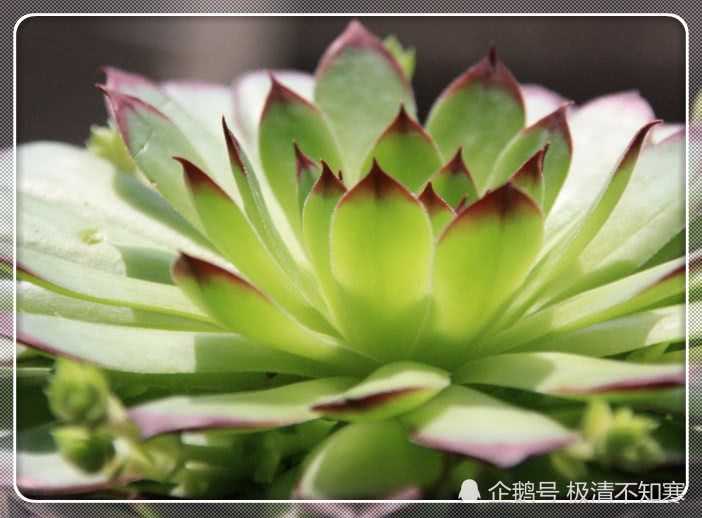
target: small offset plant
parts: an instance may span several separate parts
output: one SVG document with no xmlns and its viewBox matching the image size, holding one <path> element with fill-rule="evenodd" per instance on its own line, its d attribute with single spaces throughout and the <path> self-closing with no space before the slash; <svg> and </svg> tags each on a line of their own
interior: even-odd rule
<svg viewBox="0 0 702 518">
<path fill-rule="evenodd" d="M 353 21 L 323 56 L 314 76 L 290 71 L 255 72 L 238 79 L 232 88 L 196 83 L 158 83 L 112 68 L 100 89 L 108 101 L 109 125 L 93 129 L 87 149 L 56 143 L 34 143 L 18 148 L 18 487 L 28 496 L 138 497 L 316 499 L 457 498 L 463 479 L 476 480 L 483 494 L 496 482 L 555 482 L 559 498 L 566 498 L 567 481 L 684 481 L 685 282 L 684 131 L 679 126 L 658 123 L 646 102 L 633 92 L 604 96 L 577 108 L 543 87 L 520 85 L 493 51 L 446 87 L 420 126 L 410 85 L 415 55 L 392 38 L 383 42 Z"/>
</svg>

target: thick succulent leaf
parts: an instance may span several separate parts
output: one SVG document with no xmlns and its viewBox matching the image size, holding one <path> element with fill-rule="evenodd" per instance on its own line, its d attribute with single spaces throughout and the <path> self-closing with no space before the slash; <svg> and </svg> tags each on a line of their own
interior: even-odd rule
<svg viewBox="0 0 702 518">
<path fill-rule="evenodd" d="M 175 431 L 218 428 L 229 428 L 247 430 L 257 430 L 283 427 L 315 419 L 319 416 L 311 408 L 319 400 L 342 392 L 355 382 L 352 378 L 324 378 L 265 390 L 239 393 L 196 396 L 175 396 L 150 402 L 129 409 L 129 416 L 140 428 L 142 436 L 146 438 L 163 433 Z"/>
<path fill-rule="evenodd" d="M 569 116 L 569 126 L 573 142 L 573 156 L 570 171 L 556 202 L 546 222 L 547 245 L 557 242 L 573 223 L 583 218 L 605 188 L 617 163 L 631 138 L 641 127 L 655 118 L 653 112 L 647 102 L 636 92 L 624 92 L 595 99 L 572 111 Z"/>
<path fill-rule="evenodd" d="M 329 120 L 343 154 L 344 170 L 349 185 L 354 185 L 361 175 L 363 162 L 374 142 L 395 116 L 402 103 L 410 114 L 414 114 L 414 100 L 408 80 L 400 66 L 378 38 L 369 32 L 358 21 L 352 21 L 344 32 L 329 47 L 317 67 L 314 100 Z"/>
<path fill-rule="evenodd" d="M 498 58 L 493 47 L 488 56 L 461 75 L 443 92 L 431 110 L 426 124 L 429 134 L 434 138 L 444 159 L 450 157 L 458 148 L 462 146 L 462 156 L 471 172 L 480 192 L 484 192 L 489 187 L 488 180 L 494 162 L 504 147 L 524 126 L 524 107 L 518 84 L 510 72 Z M 523 163 L 527 156 L 516 165 Z"/>
<path fill-rule="evenodd" d="M 428 301 L 432 248 L 432 229 L 425 210 L 416 198 L 399 183 L 380 169 L 376 162 L 370 173 L 341 199 L 334 215 L 331 227 L 331 271 L 338 284 L 337 316 L 340 320 L 344 333 L 353 347 L 366 352 L 369 356 L 383 360 L 405 358 L 409 355 L 415 338 L 424 320 Z"/>
<path fill-rule="evenodd" d="M 443 230 L 455 216 L 454 212 L 447 202 L 435 193 L 432 183 L 430 181 L 418 198 L 427 212 L 431 221 L 433 232 L 435 237 L 440 236 Z"/>
<path fill-rule="evenodd" d="M 451 159 L 438 171 L 432 176 L 431 181 L 437 194 L 447 202 L 452 207 L 456 209 L 460 202 L 471 203 L 479 198 L 476 187 L 471 175 L 466 166 L 462 156 L 462 148 L 459 148 Z"/>
<path fill-rule="evenodd" d="M 548 143 L 549 149 L 543 164 L 544 188 L 544 212 L 549 212 L 564 182 L 569 170 L 573 150 L 566 114 L 569 104 L 565 104 L 550 114 L 523 130 L 513 138 L 502 151 L 494 164 L 487 187 L 492 188 L 500 185 L 506 181 L 531 157 Z"/>
<path fill-rule="evenodd" d="M 177 91 L 185 104 L 181 104 L 176 98 L 169 95 L 165 88 L 139 75 L 108 67 L 106 70 L 106 89 L 113 91 L 107 93 L 115 118 L 123 137 L 128 134 L 120 121 L 121 116 L 118 109 L 124 96 L 135 98 L 154 108 L 172 122 L 176 130 L 169 128 L 171 138 L 182 135 L 187 142 L 193 147 L 197 154 L 192 156 L 183 153 L 173 152 L 165 158 L 175 155 L 186 156 L 210 172 L 217 183 L 238 202 L 240 202 L 236 187 L 229 173 L 226 151 L 222 146 L 217 125 L 222 116 L 229 116 L 231 111 L 220 111 L 230 109 L 230 103 L 224 100 L 225 90 L 212 85 L 202 85 L 203 91 L 198 94 L 191 89 L 188 98 L 183 98 L 183 87 L 171 87 L 171 91 Z M 147 135 L 147 140 L 151 146 L 159 142 L 159 138 L 152 140 Z M 166 146 L 174 144 L 165 139 Z M 128 145 L 132 152 L 140 147 L 134 148 Z M 219 109 L 210 106 L 219 106 L 223 103 Z M 124 138 L 125 143 L 129 143 L 128 139 Z"/>
<path fill-rule="evenodd" d="M 312 160 L 300 150 L 297 142 L 294 142 L 294 147 L 296 159 L 296 174 L 297 188 L 298 208 L 301 214 L 304 207 L 305 202 L 314 185 L 321 174 L 322 168 L 316 162 Z"/>
<path fill-rule="evenodd" d="M 70 319 L 99 323 L 161 329 L 173 329 L 195 331 L 215 331 L 219 329 L 215 324 L 187 318 L 183 316 L 98 303 L 58 293 L 26 281 L 19 281 L 17 285 L 17 307 L 19 311 L 44 315 L 50 315 Z"/>
<path fill-rule="evenodd" d="M 402 106 L 397 116 L 377 141 L 365 162 L 362 171 L 369 171 L 374 160 L 391 176 L 395 178 L 411 191 L 415 192 L 422 188 L 428 178 L 442 165 L 437 148 L 419 123 L 410 117 Z"/>
<path fill-rule="evenodd" d="M 160 85 L 163 92 L 171 98 L 191 116 L 203 125 L 211 135 L 220 135 L 220 120 L 224 117 L 230 119 L 233 115 L 233 98 L 231 90 L 228 86 L 212 83 L 189 81 L 168 81 Z"/>
<path fill-rule="evenodd" d="M 571 395 L 601 393 L 672 386 L 685 383 L 685 366 L 677 364 L 640 364 L 622 361 L 551 352 L 534 352 L 497 355 L 472 361 L 456 370 L 452 378 L 455 383 L 499 385 L 547 394 L 564 395 Z"/>
<path fill-rule="evenodd" d="M 512 177 L 510 181 L 513 185 L 529 195 L 539 206 L 543 206 L 545 185 L 544 187 L 543 168 L 545 155 L 548 148 L 548 144 L 523 164 Z"/>
<path fill-rule="evenodd" d="M 685 134 L 676 135 L 668 140 L 644 150 L 638 161 L 626 190 L 606 222 L 578 259 L 578 281 L 573 285 L 574 289 L 600 284 L 620 277 L 636 270 L 658 251 L 666 243 L 683 229 L 685 224 Z"/>
<path fill-rule="evenodd" d="M 465 349 L 465 344 L 481 330 L 493 314 L 520 285 L 538 251 L 542 236 L 542 215 L 537 205 L 525 194 L 508 184 L 484 197 L 460 212 L 443 233 L 437 245 L 433 266 L 432 303 L 428 326 L 421 341 L 427 346 L 419 353 L 422 359 L 438 357 L 443 362 L 452 362 L 451 357 Z"/>
<path fill-rule="evenodd" d="M 564 333 L 542 340 L 536 340 L 515 350 L 520 352 L 525 351 L 557 351 L 592 356 L 610 356 L 644 348 L 655 344 L 685 341 L 685 308 L 682 304 L 636 313 L 608 320 L 573 331 Z"/>
<path fill-rule="evenodd" d="M 236 79 L 232 85 L 233 95 L 234 123 L 246 152 L 252 159 L 257 160 L 258 154 L 258 136 L 259 124 L 266 100 L 272 84 L 271 79 L 271 72 L 261 70 L 247 73 Z M 278 81 L 297 94 L 307 100 L 313 100 L 314 78 L 311 74 L 298 71 L 288 70 L 274 70 L 272 73 Z"/>
<path fill-rule="evenodd" d="M 51 436 L 50 427 L 39 427 L 20 433 L 17 439 L 17 455 L 16 459 L 17 473 L 16 477 L 17 487 L 22 494 L 28 497 L 44 496 L 69 495 L 84 493 L 90 493 L 135 480 L 139 477 L 135 474 L 125 473 L 116 480 L 112 480 L 103 473 L 88 474 L 65 460 L 58 450 Z"/>
<path fill-rule="evenodd" d="M 159 374 L 237 372 L 274 372 L 306 376 L 319 376 L 334 370 L 311 361 L 235 335 L 226 333 L 201 333 L 151 329 L 85 322 L 48 315 L 22 313 L 18 319 L 18 341 L 42 351 L 87 361 L 108 369 L 136 373 Z"/>
<path fill-rule="evenodd" d="M 264 172 L 273 192 L 283 208 L 295 231 L 299 231 L 299 214 L 296 179 L 296 157 L 294 143 L 308 156 L 314 160 L 324 159 L 333 169 L 342 167 L 335 141 L 322 114 L 308 101 L 288 89 L 274 78 L 261 117 L 259 132 L 259 152 Z"/>
<path fill-rule="evenodd" d="M 92 268 L 19 246 L 17 250 L 18 277 L 32 282 L 53 291 L 92 301 L 108 304 L 184 316 L 192 319 L 210 321 L 207 315 L 193 304 L 175 286 L 118 275 Z"/>
<path fill-rule="evenodd" d="M 609 284 L 582 293 L 521 318 L 517 323 L 500 332 L 485 338 L 478 347 L 480 351 L 495 353 L 515 348 L 534 341 L 583 328 L 604 321 L 652 307 L 661 302 L 683 292 L 685 284 L 684 279 L 684 260 L 675 260 L 646 270 Z"/>
<path fill-rule="evenodd" d="M 105 89 L 113 112 L 116 124 L 131 155 L 138 167 L 163 197 L 187 220 L 201 231 L 198 219 L 187 190 L 181 169 L 170 157 L 177 156 L 185 157 L 204 166 L 204 161 L 187 139 L 172 121 L 154 107 L 138 99 L 114 90 Z"/>
<path fill-rule="evenodd" d="M 333 365 L 340 365 L 352 373 L 365 370 L 372 362 L 342 347 L 332 337 L 315 332 L 303 326 L 284 312 L 254 286 L 233 273 L 203 261 L 184 255 L 174 264 L 173 275 L 176 282 L 188 296 L 209 313 L 218 322 L 224 327 L 251 339 L 287 352 L 319 361 L 326 361 Z"/>
<path fill-rule="evenodd" d="M 411 436 L 413 441 L 423 446 L 477 458 L 503 468 L 514 466 L 529 456 L 543 454 L 566 446 L 575 440 L 576 435 L 544 415 L 513 406 L 469 388 L 457 386 L 452 386 L 422 407 L 407 415 L 403 420 L 412 431 Z"/>
<path fill-rule="evenodd" d="M 89 260 L 91 265 L 109 271 L 117 271 L 114 266 L 120 263 L 119 248 L 170 250 L 179 250 L 216 260 L 209 243 L 154 191 L 141 183 L 132 175 L 116 170 L 112 164 L 77 147 L 65 144 L 40 142 L 19 146 L 17 156 L 18 178 L 18 216 L 22 221 L 18 234 L 19 242 L 36 244 L 45 253 L 52 252 L 59 257 Z M 107 245 L 114 245 L 119 250 L 108 253 Z"/>
<path fill-rule="evenodd" d="M 335 286 L 331 273 L 330 256 L 330 232 L 332 216 L 339 200 L 347 190 L 343 183 L 331 170 L 326 163 L 323 163 L 322 173 L 312 189 L 303 209 L 303 230 L 305 246 L 313 267 L 322 292 L 327 301 L 331 301 Z"/>
<path fill-rule="evenodd" d="M 450 378 L 447 372 L 427 365 L 411 362 L 398 362 L 384 365 L 361 382 L 342 393 L 319 401 L 313 409 L 332 418 L 354 421 L 371 420 L 384 420 L 409 411 L 429 400 L 450 384 Z"/>
<path fill-rule="evenodd" d="M 310 454 L 303 469 L 303 473 L 295 493 L 296 497 L 307 499 L 384 499 L 412 488 L 427 487 L 438 478 L 441 468 L 441 457 L 436 453 L 410 443 L 402 426 L 393 420 L 377 423 L 358 423 L 349 425 L 335 433 Z"/>
<path fill-rule="evenodd" d="M 238 270 L 277 302 L 289 311 L 303 323 L 318 329 L 328 329 L 319 313 L 307 304 L 303 296 L 295 288 L 267 250 L 242 211 L 225 192 L 220 189 L 208 176 L 193 163 L 185 159 L 177 158 L 182 165 L 188 187 L 192 195 L 194 204 L 203 227 L 210 239 L 222 253 Z"/>
<path fill-rule="evenodd" d="M 524 102 L 526 115 L 526 123 L 530 125 L 554 111 L 560 106 L 567 102 L 565 98 L 555 92 L 537 84 L 521 84 L 520 88 Z"/>
</svg>

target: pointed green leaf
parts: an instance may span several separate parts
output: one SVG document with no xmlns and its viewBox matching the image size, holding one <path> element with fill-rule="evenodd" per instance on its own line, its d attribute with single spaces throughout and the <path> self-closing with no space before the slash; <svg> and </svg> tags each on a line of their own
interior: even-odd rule
<svg viewBox="0 0 702 518">
<path fill-rule="evenodd" d="M 374 159 L 391 176 L 395 178 L 409 190 L 415 192 L 422 188 L 431 174 L 439 168 L 441 164 L 438 152 L 434 144 L 419 123 L 412 119 L 401 105 L 399 113 L 376 142 L 374 147 L 364 163 L 363 170 L 369 170 Z"/>
<path fill-rule="evenodd" d="M 211 173 L 215 181 L 231 196 L 239 203 L 241 201 L 228 169 L 226 152 L 218 138 L 219 133 L 218 124 L 221 116 L 230 116 L 231 96 L 226 95 L 226 88 L 217 85 L 191 84 L 189 88 L 183 84 L 159 85 L 142 76 L 109 67 L 105 69 L 106 75 L 106 88 L 113 92 L 108 94 L 114 109 L 115 92 L 138 99 L 164 115 L 176 127 L 168 129 L 175 135 L 182 136 L 198 154 L 191 156 L 184 151 L 173 150 L 167 157 L 177 154 L 189 158 Z M 115 117 L 120 118 L 115 109 Z M 152 140 L 152 145 L 160 140 Z M 166 139 L 164 143 L 169 144 Z"/>
<path fill-rule="evenodd" d="M 512 177 L 510 181 L 513 185 L 529 195 L 539 206 L 543 206 L 544 196 L 544 187 L 543 168 L 544 158 L 550 144 L 546 145 L 522 165 Z"/>
<path fill-rule="evenodd" d="M 455 216 L 454 212 L 451 208 L 442 198 L 437 195 L 433 189 L 433 185 L 430 181 L 421 194 L 418 199 L 422 204 L 427 212 L 431 221 L 433 232 L 435 237 L 440 236 L 443 230 Z"/>
<path fill-rule="evenodd" d="M 549 418 L 539 413 L 518 408 L 466 387 L 452 386 L 422 407 L 402 419 L 412 431 L 412 442 L 428 447 L 477 458 L 491 463 L 501 468 L 507 468 L 518 464 L 529 456 L 543 454 L 567 446 L 575 440 L 576 435 Z"/>
<path fill-rule="evenodd" d="M 139 168 L 163 197 L 186 219 L 201 231 L 196 213 L 188 194 L 180 168 L 170 157 L 175 156 L 182 156 L 201 164 L 205 162 L 172 121 L 154 107 L 140 100 L 117 91 L 104 88 L 103 90 L 111 106 L 116 124 L 129 151 Z"/>
<path fill-rule="evenodd" d="M 462 200 L 467 203 L 471 203 L 478 199 L 478 194 L 473 180 L 462 158 L 462 148 L 459 148 L 451 159 L 438 171 L 432 176 L 431 181 L 438 195 L 442 198 L 452 207 L 456 209 Z"/>
<path fill-rule="evenodd" d="M 18 319 L 18 341 L 44 352 L 86 361 L 111 370 L 145 374 L 173 374 L 237 372 L 275 372 L 305 376 L 321 376 L 336 372 L 331 368 L 314 362 L 232 334 L 176 331 L 150 329 L 86 322 L 53 316 L 24 313 Z"/>
<path fill-rule="evenodd" d="M 548 143 L 550 147 L 543 164 L 544 190 L 544 207 L 545 213 L 549 212 L 567 176 L 570 165 L 573 149 L 566 116 L 566 111 L 570 104 L 565 104 L 558 109 L 514 136 L 497 158 L 491 173 L 487 188 L 493 188 L 500 185 L 509 179 L 519 168 L 524 163 Z"/>
<path fill-rule="evenodd" d="M 178 396 L 157 400 L 129 409 L 129 416 L 139 427 L 144 438 L 172 431 L 222 428 L 253 430 L 261 430 L 292 425 L 315 419 L 319 415 L 310 409 L 316 401 L 342 392 L 355 382 L 352 378 L 323 378 L 265 390 L 239 393 L 197 396 Z"/>
<path fill-rule="evenodd" d="M 18 278 L 28 280 L 50 290 L 95 302 L 155 311 L 168 314 L 178 315 L 197 320 L 210 321 L 209 317 L 193 304 L 174 286 L 127 277 L 91 268 L 32 250 L 21 247 L 18 250 Z"/>
<path fill-rule="evenodd" d="M 332 418 L 353 421 L 384 420 L 406 412 L 426 402 L 450 384 L 449 373 L 433 367 L 413 362 L 397 362 L 382 366 L 361 382 L 342 393 L 321 400 L 312 408 Z"/>
<path fill-rule="evenodd" d="M 308 499 L 370 499 L 387 498 L 413 487 L 427 487 L 438 478 L 441 468 L 440 456 L 436 453 L 409 443 L 402 425 L 392 421 L 376 423 L 359 423 L 350 425 L 335 433 L 311 453 L 306 462 L 302 476 L 295 493 L 296 497 Z"/>
<path fill-rule="evenodd" d="M 312 160 L 301 151 L 297 143 L 298 142 L 294 142 L 294 146 L 296 161 L 296 174 L 298 198 L 298 207 L 301 214 L 306 200 L 309 194 L 321 173 L 321 168 Z"/>
<path fill-rule="evenodd" d="M 331 274 L 330 253 L 330 232 L 332 216 L 339 200 L 347 190 L 340 179 L 336 177 L 327 164 L 323 162 L 322 172 L 306 201 L 303 211 L 303 229 L 305 246 L 324 296 L 329 301 L 335 285 Z"/>
<path fill-rule="evenodd" d="M 524 126 L 525 115 L 523 103 L 517 82 L 509 71 L 499 59 L 492 47 L 488 56 L 461 75 L 443 92 L 430 112 L 426 126 L 429 133 L 434 139 L 445 159 L 455 152 L 457 148 L 462 147 L 462 156 L 475 179 L 479 191 L 483 192 L 489 187 L 499 185 L 495 183 L 488 184 L 489 175 L 495 160 L 504 147 Z M 516 165 L 523 163 L 527 156 Z"/>
<path fill-rule="evenodd" d="M 636 270 L 658 251 L 661 247 L 682 230 L 685 225 L 685 134 L 677 135 L 668 140 L 644 149 L 638 160 L 626 189 L 599 232 L 590 242 L 578 259 L 578 282 L 573 287 L 597 285 L 628 274 Z"/>
<path fill-rule="evenodd" d="M 455 383 L 474 383 L 504 386 L 548 394 L 571 395 L 612 392 L 671 386 L 685 383 L 685 366 L 672 364 L 640 364 L 615 360 L 587 357 L 574 354 L 536 352 L 497 355 L 469 362 L 455 371 L 452 378 Z"/>
<path fill-rule="evenodd" d="M 233 121 L 238 134 L 248 155 L 254 162 L 258 161 L 258 138 L 259 124 L 266 100 L 272 84 L 270 70 L 260 70 L 247 73 L 237 78 L 232 84 L 234 116 Z M 291 70 L 273 70 L 272 73 L 279 82 L 305 99 L 312 101 L 314 86 L 314 77 L 310 74 L 303 72 Z"/>
<path fill-rule="evenodd" d="M 460 212 L 443 233 L 438 243 L 434 260 L 432 289 L 433 299 L 427 328 L 422 338 L 422 344 L 427 344 L 421 358 L 439 358 L 447 365 L 466 348 L 466 344 L 483 328 L 493 314 L 521 284 L 539 249 L 542 235 L 542 215 L 537 205 L 525 194 L 508 184 L 484 197 Z"/>
<path fill-rule="evenodd" d="M 410 85 L 401 67 L 379 40 L 357 21 L 352 21 L 343 33 L 331 45 L 321 59 L 317 68 L 314 97 L 317 104 L 329 120 L 343 154 L 344 169 L 349 185 L 354 185 L 361 175 L 363 162 L 374 142 L 395 116 L 400 105 L 404 104 L 410 113 L 414 114 L 414 103 Z"/>
<path fill-rule="evenodd" d="M 181 289 L 223 326 L 248 338 L 294 354 L 315 360 L 328 362 L 334 365 L 341 365 L 352 373 L 368 368 L 371 362 L 342 347 L 331 337 L 313 331 L 304 327 L 284 312 L 254 286 L 235 274 L 206 262 L 188 256 L 182 255 L 174 265 L 173 270 L 174 279 Z"/>
<path fill-rule="evenodd" d="M 492 354 L 511 349 L 561 333 L 568 332 L 621 316 L 652 307 L 684 291 L 684 264 L 682 260 L 676 260 L 646 270 L 609 284 L 582 293 L 521 318 L 513 325 L 495 334 L 484 338 L 478 349 L 483 354 L 488 351 Z"/>
<path fill-rule="evenodd" d="M 632 314 L 591 325 L 575 331 L 559 334 L 544 340 L 538 340 L 516 349 L 518 351 L 549 351 L 575 353 L 590 356 L 610 356 L 641 349 L 657 344 L 685 341 L 685 305 L 676 305 Z"/>
<path fill-rule="evenodd" d="M 284 86 L 274 78 L 261 118 L 259 133 L 259 151 L 264 172 L 272 190 L 292 224 L 295 231 L 299 231 L 299 215 L 296 179 L 296 159 L 293 143 L 297 142 L 300 149 L 314 160 L 324 159 L 334 168 L 339 169 L 341 164 L 335 141 L 321 113 L 313 105 Z"/>
<path fill-rule="evenodd" d="M 17 309 L 22 312 L 63 317 L 64 318 L 99 323 L 149 328 L 195 331 L 215 331 L 219 329 L 215 324 L 187 318 L 181 315 L 176 315 L 146 310 L 141 310 L 128 307 L 103 304 L 61 294 L 26 281 L 18 281 L 17 286 Z"/>
<path fill-rule="evenodd" d="M 331 232 L 331 271 L 338 284 L 337 315 L 341 322 L 343 332 L 352 346 L 376 358 L 385 360 L 407 358 L 425 316 L 428 301 L 432 244 L 432 231 L 429 219 L 419 201 L 398 182 L 383 172 L 375 162 L 372 171 L 341 199 L 332 221 Z"/>
<path fill-rule="evenodd" d="M 306 325 L 319 329 L 325 330 L 329 328 L 319 313 L 307 304 L 301 293 L 296 290 L 265 247 L 238 206 L 209 178 L 207 174 L 187 159 L 176 157 L 182 166 L 188 188 L 192 195 L 194 204 L 203 227 L 210 239 L 241 273 L 249 279 Z"/>
</svg>

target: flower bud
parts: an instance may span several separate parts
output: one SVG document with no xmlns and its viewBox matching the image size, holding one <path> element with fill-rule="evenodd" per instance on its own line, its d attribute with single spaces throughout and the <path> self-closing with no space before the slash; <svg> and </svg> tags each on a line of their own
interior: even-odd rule
<svg viewBox="0 0 702 518">
<path fill-rule="evenodd" d="M 113 457 L 115 453 L 111 436 L 102 432 L 96 432 L 80 426 L 63 426 L 52 430 L 53 437 L 60 451 L 65 458 L 86 472 L 93 473 L 102 469 Z"/>
<path fill-rule="evenodd" d="M 47 397 L 50 409 L 56 417 L 65 422 L 94 426 L 106 420 L 108 413 L 108 407 L 110 391 L 107 381 L 99 369 L 92 366 L 58 358 L 56 365 L 56 371 L 47 389 Z"/>
</svg>

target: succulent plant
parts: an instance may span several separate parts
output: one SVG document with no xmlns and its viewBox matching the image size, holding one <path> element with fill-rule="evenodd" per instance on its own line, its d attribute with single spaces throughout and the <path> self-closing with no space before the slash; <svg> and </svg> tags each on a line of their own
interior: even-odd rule
<svg viewBox="0 0 702 518">
<path fill-rule="evenodd" d="M 231 89 L 207 84 L 174 82 L 160 84 L 110 67 L 102 90 L 110 112 L 109 125 L 93 129 L 87 149 L 56 143 L 33 143 L 19 147 L 18 340 L 19 488 L 29 496 L 87 492 L 88 496 L 309 499 L 456 498 L 462 480 L 663 480 L 684 481 L 685 281 L 684 132 L 679 125 L 659 124 L 647 103 L 633 91 L 605 96 L 578 107 L 540 86 L 520 85 L 493 51 L 448 86 L 431 109 L 424 127 L 418 123 L 410 82 L 415 56 L 394 38 L 383 42 L 353 21 L 323 56 L 314 76 L 294 71 L 253 72 L 238 79 Z"/>
</svg>

